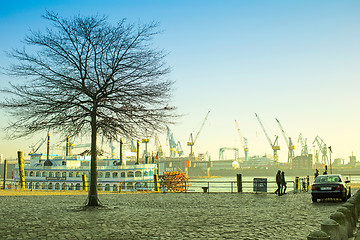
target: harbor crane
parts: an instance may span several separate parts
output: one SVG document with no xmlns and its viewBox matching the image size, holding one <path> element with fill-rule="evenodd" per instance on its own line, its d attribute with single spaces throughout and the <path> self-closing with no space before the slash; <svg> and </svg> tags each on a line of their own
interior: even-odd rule
<svg viewBox="0 0 360 240">
<path fill-rule="evenodd" d="M 167 128 L 167 140 L 169 144 L 170 150 L 170 157 L 176 157 L 176 155 L 177 153 L 180 157 L 183 153 L 182 149 L 181 151 L 180 151 L 178 146 L 179 142 L 177 144 L 173 136 L 173 134 L 170 130 L 168 126 L 166 126 Z"/>
<path fill-rule="evenodd" d="M 281 130 L 286 143 L 288 148 L 288 163 L 292 163 L 293 158 L 295 157 L 294 153 L 295 145 L 293 145 L 291 138 L 292 137 L 287 137 L 287 136 L 280 122 L 277 118 L 275 118 L 279 126 L 280 130 Z"/>
<path fill-rule="evenodd" d="M 274 142 L 272 143 L 269 136 L 268 135 L 258 115 L 255 113 L 256 118 L 257 118 L 260 125 L 261 126 L 264 133 L 269 143 L 273 150 L 273 155 L 275 163 L 278 164 L 278 155 L 277 151 L 280 150 L 280 146 L 278 144 L 278 137 L 276 134 Z"/>
<path fill-rule="evenodd" d="M 190 134 L 189 141 L 187 143 L 188 146 L 190 146 L 190 152 L 189 156 L 194 158 L 193 147 L 196 142 L 198 138 L 200 133 L 202 130 L 207 119 L 209 115 L 210 111 L 207 112 L 209 113 L 207 113 L 205 118 L 199 130 L 196 135 L 195 139 L 194 140 L 191 132 Z"/>
<path fill-rule="evenodd" d="M 224 153 L 225 151 L 229 150 L 234 151 L 235 155 L 235 161 L 237 161 L 239 157 L 239 149 L 237 148 L 225 147 L 223 147 L 219 149 L 219 160 L 225 160 Z"/>
<path fill-rule="evenodd" d="M 328 162 L 327 150 L 327 146 L 323 140 L 318 136 L 317 135 L 313 142 L 313 144 L 316 142 L 319 148 L 319 150 L 322 154 L 322 164 L 327 164 Z"/>
<path fill-rule="evenodd" d="M 137 147 L 136 147 L 133 139 L 131 139 L 131 144 L 130 148 L 131 152 L 137 152 Z"/>
<path fill-rule="evenodd" d="M 236 125 L 237 129 L 241 142 L 242 145 L 244 150 L 245 156 L 245 161 L 249 160 L 248 159 L 248 148 L 247 139 L 243 137 L 242 138 L 241 132 L 238 125 L 237 121 L 235 120 Z"/>
<path fill-rule="evenodd" d="M 163 156 L 163 152 L 162 147 L 158 136 L 155 132 L 155 144 L 158 157 L 159 157 Z"/>
<path fill-rule="evenodd" d="M 28 147 L 33 149 L 32 150 L 31 153 L 37 153 L 37 152 L 40 148 L 45 142 L 47 138 L 46 136 L 45 138 L 41 138 L 38 142 L 31 146 Z"/>
<path fill-rule="evenodd" d="M 301 156 L 308 156 L 308 149 L 307 142 L 307 138 L 304 138 L 300 132 L 300 134 L 298 140 L 298 142 L 300 142 L 302 148 L 301 151 Z"/>
<path fill-rule="evenodd" d="M 177 144 L 176 152 L 179 156 L 179 157 L 183 155 L 184 154 L 180 141 L 178 141 Z"/>
</svg>

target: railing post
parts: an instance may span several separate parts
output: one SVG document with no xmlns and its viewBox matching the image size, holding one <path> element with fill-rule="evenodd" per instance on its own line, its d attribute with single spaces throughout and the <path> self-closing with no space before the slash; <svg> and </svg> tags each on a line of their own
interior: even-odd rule
<svg viewBox="0 0 360 240">
<path fill-rule="evenodd" d="M 3 183 L 3 189 L 5 190 L 6 189 L 6 185 L 7 173 L 7 161 L 5 158 L 4 163 L 4 168 Z"/>
<path fill-rule="evenodd" d="M 241 193 L 242 191 L 242 174 L 237 174 L 237 189 L 238 193 Z"/>
<path fill-rule="evenodd" d="M 87 184 L 87 179 L 86 174 L 83 174 L 82 177 L 83 185 L 83 189 L 84 191 L 88 191 Z"/>
<path fill-rule="evenodd" d="M 22 151 L 18 151 L 18 158 L 19 172 L 20 186 L 20 190 L 25 190 L 25 179 L 24 166 L 23 157 L 23 153 Z"/>
<path fill-rule="evenodd" d="M 154 191 L 157 192 L 159 191 L 159 184 L 158 175 L 156 174 L 154 174 Z"/>
</svg>

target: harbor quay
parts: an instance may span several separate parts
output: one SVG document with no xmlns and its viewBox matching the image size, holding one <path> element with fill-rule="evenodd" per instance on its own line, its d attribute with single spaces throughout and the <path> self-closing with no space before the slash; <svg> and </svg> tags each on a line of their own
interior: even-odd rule
<svg viewBox="0 0 360 240">
<path fill-rule="evenodd" d="M 306 239 L 310 232 L 318 230 L 323 219 L 327 218 L 344 203 L 336 200 L 330 200 L 312 203 L 310 192 L 299 192 L 295 194 L 291 192 L 281 196 L 270 193 L 129 193 L 98 194 L 103 207 L 97 208 L 83 208 L 87 198 L 86 193 L 82 195 L 76 195 L 74 191 L 68 195 L 53 195 L 47 192 L 45 196 L 36 191 L 24 193 L 20 195 L 21 191 L 13 191 L 11 195 L 9 190 L 4 190 L 0 192 L 0 239 L 7 239 L 245 239 L 249 240 L 262 239 L 282 239 L 287 240 Z"/>
</svg>

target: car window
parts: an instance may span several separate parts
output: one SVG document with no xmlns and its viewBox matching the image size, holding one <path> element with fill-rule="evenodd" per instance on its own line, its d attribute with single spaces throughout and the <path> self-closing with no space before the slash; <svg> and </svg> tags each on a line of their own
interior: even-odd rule
<svg viewBox="0 0 360 240">
<path fill-rule="evenodd" d="M 315 182 L 320 183 L 335 182 L 341 182 L 341 178 L 338 176 L 318 176 L 315 180 Z"/>
</svg>

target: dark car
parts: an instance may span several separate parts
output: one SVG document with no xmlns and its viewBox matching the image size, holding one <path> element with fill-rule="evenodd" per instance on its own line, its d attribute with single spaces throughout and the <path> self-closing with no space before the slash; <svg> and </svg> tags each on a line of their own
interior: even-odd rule
<svg viewBox="0 0 360 240">
<path fill-rule="evenodd" d="M 317 202 L 317 199 L 336 198 L 338 198 L 345 202 L 351 195 L 351 189 L 349 185 L 350 181 L 346 180 L 345 182 L 340 174 L 332 174 L 330 175 L 321 175 L 317 176 L 311 188 L 312 200 L 313 202 Z"/>
</svg>

